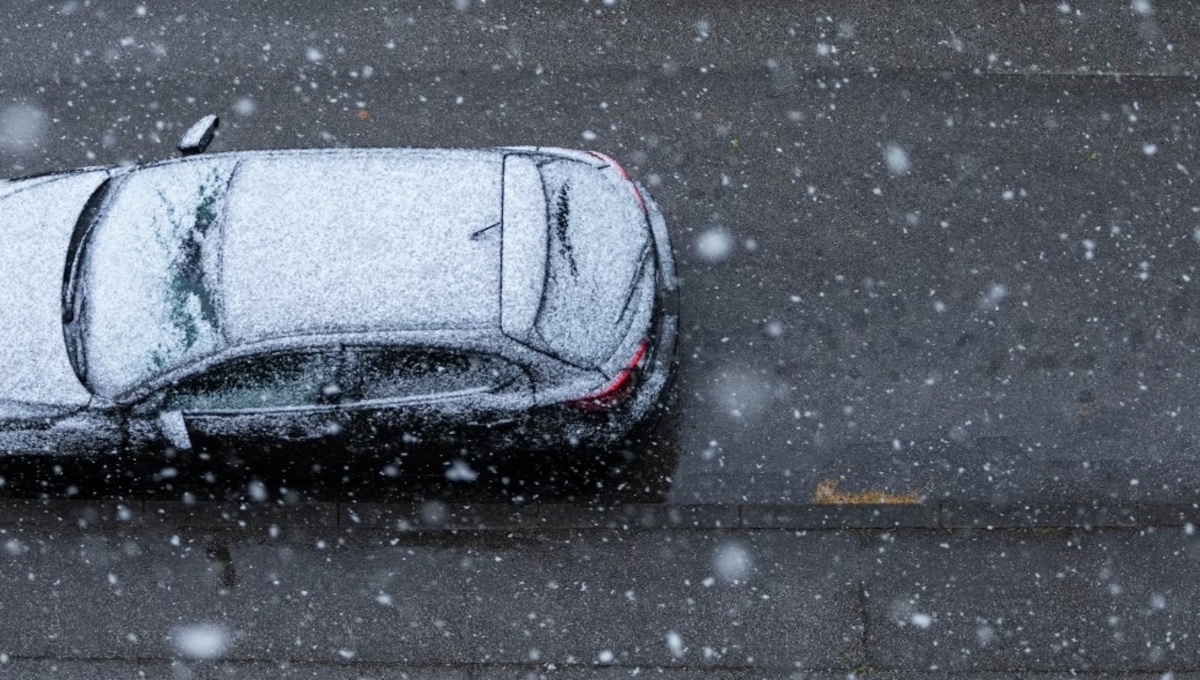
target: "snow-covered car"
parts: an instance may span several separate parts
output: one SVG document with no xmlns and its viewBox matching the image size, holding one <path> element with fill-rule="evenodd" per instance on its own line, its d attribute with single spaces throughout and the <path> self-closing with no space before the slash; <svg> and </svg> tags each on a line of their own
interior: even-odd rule
<svg viewBox="0 0 1200 680">
<path fill-rule="evenodd" d="M 0 451 L 15 453 L 241 448 L 326 438 L 356 449 L 445 443 L 534 450 L 612 444 L 658 412 L 671 372 L 677 327 L 676 279 L 665 223 L 652 198 L 613 160 L 599 153 L 549 148 L 252 151 L 193 156 L 129 168 L 91 168 L 0 183 L 0 331 Z"/>
</svg>

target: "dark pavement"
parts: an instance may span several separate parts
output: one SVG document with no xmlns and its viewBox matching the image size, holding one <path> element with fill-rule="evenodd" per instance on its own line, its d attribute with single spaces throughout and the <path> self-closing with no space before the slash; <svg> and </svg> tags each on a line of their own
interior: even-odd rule
<svg viewBox="0 0 1200 680">
<path fill-rule="evenodd" d="M 519 484 L 470 487 L 383 478 L 367 463 L 297 477 L 266 464 L 205 477 L 187 468 L 113 483 L 91 468 L 45 461 L 7 465 L 3 525 L 26 548 L 0 556 L 6 588 L 0 650 L 25 677 L 129 675 L 143 667 L 164 677 L 253 676 L 285 658 L 296 677 L 607 677 L 665 667 L 662 677 L 927 677 L 945 673 L 1149 673 L 1195 671 L 1196 500 L 1200 493 L 1197 409 L 1200 199 L 1195 186 L 1200 18 L 1187 2 L 601 2 L 373 2 L 370 9 L 314 2 L 195 9 L 187 3 L 11 3 L 0 11 L 0 175 L 171 157 L 175 138 L 200 114 L 223 116 L 214 151 L 324 146 L 457 146 L 538 144 L 594 148 L 619 158 L 651 191 L 668 217 L 682 281 L 681 369 L 676 410 L 649 443 L 668 454 L 669 482 L 638 479 L 556 495 L 528 464 Z M 218 620 L 235 637 L 223 662 L 179 662 L 167 636 L 180 621 Z M 741 546 L 757 570 L 747 585 L 697 586 L 722 545 Z M 247 497 L 256 478 L 284 505 L 241 512 L 220 501 Z M 140 524 L 103 521 L 118 501 Z M 687 651 L 676 659 L 665 637 L 674 629 Z M 647 505 L 646 485 L 666 493 L 667 504 Z M 275 587 L 269 574 L 287 571 L 292 582 Z M 392 606 L 371 599 L 390 587 Z M 74 516 L 93 507 L 86 530 Z M 45 494 L 49 507 L 23 504 Z"/>
<path fill-rule="evenodd" d="M 1190 578 L 1200 554 L 1192 525 L 1177 529 L 811 530 L 750 528 L 709 517 L 696 522 L 630 515 L 624 523 L 565 516 L 557 507 L 457 525 L 454 513 L 429 523 L 439 511 L 421 507 L 374 524 L 328 514 L 298 519 L 230 507 L 228 518 L 173 515 L 168 506 L 78 513 L 59 505 L 57 518 L 27 511 L 24 523 L 4 522 L 0 562 L 3 654 L 0 664 L 20 677 L 43 677 L 58 663 L 70 677 L 130 676 L 138 668 L 156 677 L 256 677 L 288 671 L 286 677 L 529 677 L 573 670 L 578 677 L 618 677 L 675 670 L 673 677 L 834 677 L 909 672 L 920 675 L 968 672 L 1060 673 L 1197 671 L 1194 615 L 1200 596 Z M 219 627 L 221 660 L 182 659 L 189 628 L 199 621 Z"/>
</svg>

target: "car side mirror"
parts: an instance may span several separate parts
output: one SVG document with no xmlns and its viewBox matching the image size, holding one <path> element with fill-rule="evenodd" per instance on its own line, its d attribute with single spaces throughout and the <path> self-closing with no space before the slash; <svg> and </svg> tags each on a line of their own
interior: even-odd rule
<svg viewBox="0 0 1200 680">
<path fill-rule="evenodd" d="M 171 445 L 178 450 L 190 450 L 192 446 L 183 415 L 180 411 L 175 410 L 161 411 L 159 415 L 159 422 L 162 433 Z"/>
<path fill-rule="evenodd" d="M 177 147 L 180 152 L 185 156 L 203 153 L 210 144 L 219 125 L 219 119 L 216 115 L 210 114 L 203 117 L 196 122 L 183 134 Z"/>
</svg>

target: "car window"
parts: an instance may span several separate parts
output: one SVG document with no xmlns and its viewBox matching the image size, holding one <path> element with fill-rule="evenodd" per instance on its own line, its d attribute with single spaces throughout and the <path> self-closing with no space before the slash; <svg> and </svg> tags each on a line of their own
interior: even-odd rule
<svg viewBox="0 0 1200 680">
<path fill-rule="evenodd" d="M 511 385 L 521 373 L 517 367 L 501 358 L 488 355 L 432 349 L 390 348 L 361 348 L 352 353 L 351 363 L 353 374 L 358 382 L 352 401 L 367 401 L 447 396 L 455 393 L 492 391 Z"/>
<path fill-rule="evenodd" d="M 629 187 L 621 187 L 606 179 L 599 170 L 580 162 L 565 160 L 550 163 L 541 167 L 548 209 L 549 237 L 543 300 L 535 325 L 543 349 L 576 364 L 592 367 L 611 356 L 628 329 L 629 316 L 622 314 L 645 263 L 648 250 L 648 232 L 643 225 L 645 220 Z"/>
<path fill-rule="evenodd" d="M 163 409 L 189 412 L 257 410 L 334 404 L 340 392 L 336 382 L 336 359 L 326 352 L 289 352 L 236 359 L 221 365 L 203 374 L 182 381 L 169 392 Z"/>
</svg>

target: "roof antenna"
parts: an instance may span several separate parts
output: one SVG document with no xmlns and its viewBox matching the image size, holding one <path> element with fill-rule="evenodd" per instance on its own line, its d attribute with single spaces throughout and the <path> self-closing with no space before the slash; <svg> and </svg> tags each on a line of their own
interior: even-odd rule
<svg viewBox="0 0 1200 680">
<path fill-rule="evenodd" d="M 177 148 L 184 156 L 196 155 L 204 152 L 210 144 L 219 125 L 219 118 L 212 113 L 201 118 L 186 131 L 181 138 Z"/>
</svg>

